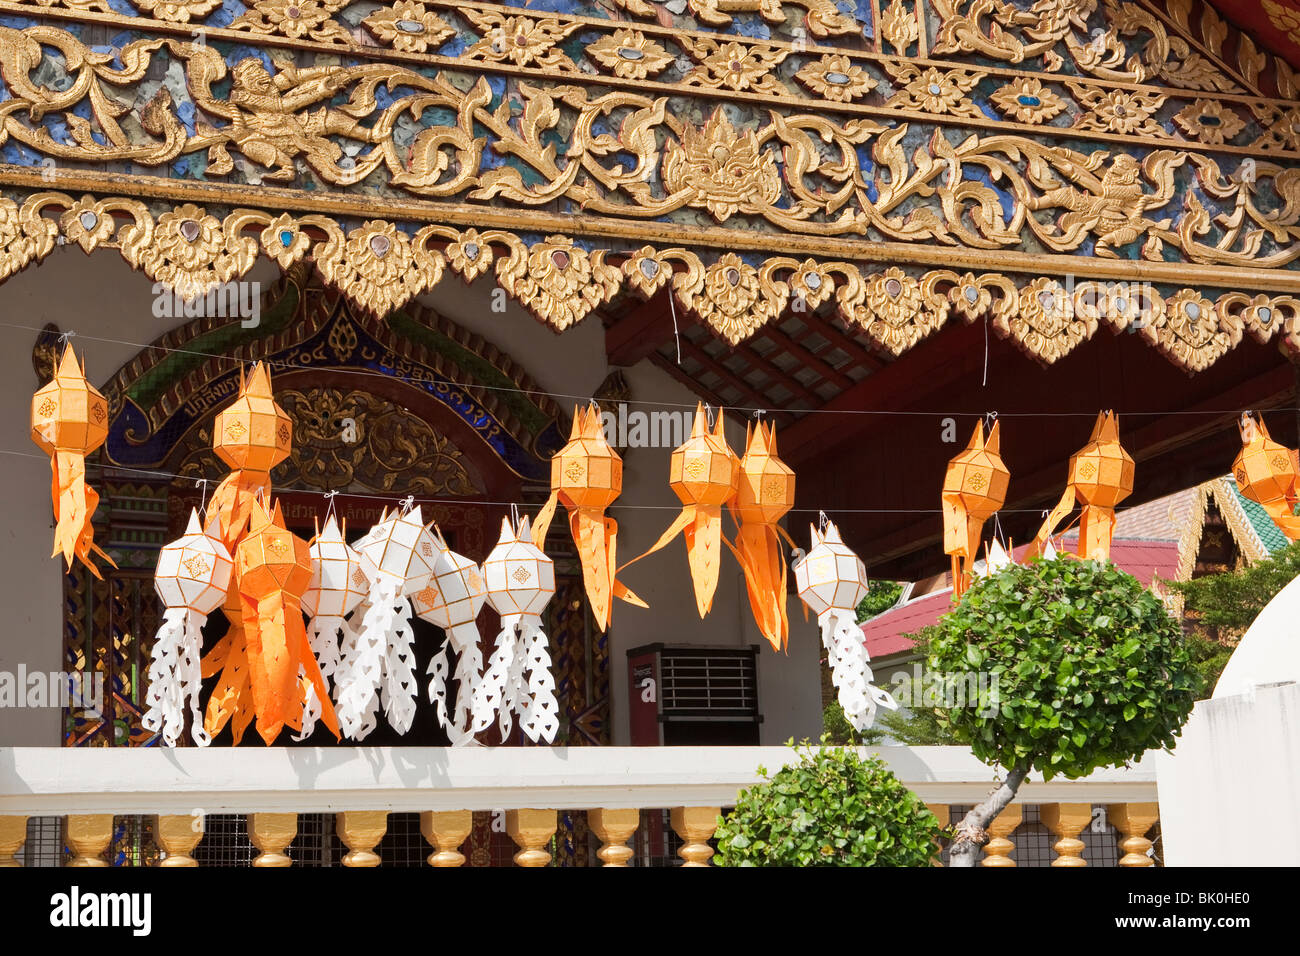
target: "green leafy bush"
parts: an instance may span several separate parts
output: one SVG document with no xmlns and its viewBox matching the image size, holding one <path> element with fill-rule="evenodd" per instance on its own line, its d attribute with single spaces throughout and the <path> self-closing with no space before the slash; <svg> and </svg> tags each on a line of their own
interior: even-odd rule
<svg viewBox="0 0 1300 956">
<path fill-rule="evenodd" d="M 736 807 L 722 818 L 716 834 L 717 852 L 712 862 L 720 866 L 928 866 L 936 852 L 935 841 L 939 834 L 938 822 L 916 795 L 906 788 L 878 757 L 861 757 L 855 749 L 827 747 L 828 738 L 823 737 L 821 749 L 805 745 L 799 752 L 799 762 L 783 768 L 771 777 L 760 767 L 765 782 L 741 792 Z"/>
<path fill-rule="evenodd" d="M 1156 747 L 1170 748 L 1190 712 L 1199 681 L 1177 625 L 1161 601 L 1130 575 L 1105 562 L 1061 558 L 1010 567 L 988 578 L 978 579 L 930 637 L 929 668 L 943 674 L 985 671 L 997 682 L 999 708 L 992 715 L 972 707 L 950 707 L 941 712 L 942 718 L 981 760 L 1010 768 L 1037 769 L 1047 778 L 1084 776 L 1099 767 L 1121 765 Z"/>
</svg>

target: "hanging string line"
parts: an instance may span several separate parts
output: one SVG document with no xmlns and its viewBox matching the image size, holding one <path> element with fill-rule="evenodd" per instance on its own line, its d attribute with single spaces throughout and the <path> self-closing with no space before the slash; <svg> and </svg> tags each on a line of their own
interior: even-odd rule
<svg viewBox="0 0 1300 956">
<path fill-rule="evenodd" d="M 321 367 L 261 358 L 245 358 L 210 352 L 69 332 L 59 334 L 59 338 L 75 336 L 83 340 L 204 358 L 243 366 L 259 361 L 271 368 L 287 371 L 326 371 Z M 900 410 L 804 408 L 787 408 L 780 411 L 797 415 L 820 415 L 910 417 L 985 417 L 987 411 Z M 509 393 L 586 403 L 595 401 L 592 396 L 478 383 L 452 382 L 459 389 Z M 1203 416 L 1239 415 L 1242 409 L 1128 411 L 1120 409 L 1116 412 L 1125 417 Z M 329 372 L 376 378 L 419 386 L 430 384 L 430 379 L 386 373 L 370 369 L 329 367 Z M 1028 411 L 999 413 L 1001 418 L 1048 418 L 1077 417 L 1096 419 L 1097 411 Z M 619 399 L 619 404 L 695 410 L 697 402 L 685 402 Z M 44 328 L 10 323 L 0 323 L 0 328 L 49 334 Z M 767 410 L 753 406 L 732 405 L 727 407 L 736 412 L 753 413 Z M 1259 406 L 1258 411 L 1293 410 L 1291 405 L 1279 404 L 1272 406 Z"/>
<path fill-rule="evenodd" d="M 335 490 L 325 491 L 314 489 L 273 486 L 272 493 L 278 495 L 315 495 L 331 500 L 335 497 L 382 501 L 402 507 L 424 504 L 445 504 L 516 508 L 521 504 L 517 501 L 493 501 L 456 497 L 442 498 L 413 495 L 401 496 Z M 105 463 L 100 466 L 103 471 L 125 472 L 149 477 L 195 481 L 194 476 L 178 474 L 155 469 L 146 469 Z M 941 514 L 942 508 L 902 509 L 859 509 L 831 508 L 829 514 Z M 616 501 L 608 508 L 628 510 L 681 512 L 681 503 L 670 505 L 640 505 L 620 503 Z M 48 455 L 0 448 L 0 455 L 34 459 L 49 463 Z M 829 510 L 824 508 L 792 508 L 789 513 L 817 514 Z M 1042 509 L 1002 509 L 1009 513 L 1026 512 L 1038 513 Z"/>
</svg>

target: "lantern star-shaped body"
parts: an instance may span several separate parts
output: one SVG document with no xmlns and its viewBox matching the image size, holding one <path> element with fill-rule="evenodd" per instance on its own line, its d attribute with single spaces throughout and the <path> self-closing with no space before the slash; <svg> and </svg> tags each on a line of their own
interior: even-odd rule
<svg viewBox="0 0 1300 956">
<path fill-rule="evenodd" d="M 1234 461 L 1232 471 L 1239 489 L 1244 496 L 1261 505 L 1288 539 L 1293 542 L 1300 539 L 1300 518 L 1292 513 L 1297 500 L 1300 468 L 1297 464 L 1297 453 L 1271 438 L 1262 417 L 1257 421 L 1247 413 L 1242 416 L 1240 427 L 1243 446 Z"/>
<path fill-rule="evenodd" d="M 1055 529 L 1072 509 L 1076 497 L 1083 506 L 1081 511 L 1078 556 L 1086 559 L 1109 560 L 1115 521 L 1115 507 L 1133 491 L 1135 470 L 1134 461 L 1119 443 L 1117 417 L 1110 411 L 1099 413 L 1088 443 L 1071 457 L 1069 465 L 1069 482 L 1059 502 L 1044 522 L 1026 554 L 1026 559 L 1039 554 Z"/>
<path fill-rule="evenodd" d="M 184 535 L 160 549 L 155 576 L 155 589 L 167 608 L 154 642 L 148 674 L 147 709 L 141 721 L 144 728 L 160 733 L 166 746 L 175 746 L 184 731 L 186 702 L 193 717 L 193 738 L 202 747 L 211 742 L 204 729 L 200 702 L 202 629 L 209 614 L 224 604 L 232 573 L 233 559 L 219 538 L 203 530 L 197 512 L 193 509 Z"/>
<path fill-rule="evenodd" d="M 313 570 L 312 578 L 302 598 L 302 606 L 309 619 L 308 626 L 309 643 L 322 676 L 327 681 L 337 671 L 340 658 L 339 630 L 344 626 L 345 619 L 365 598 L 369 590 L 369 583 L 360 554 L 346 543 L 346 527 L 341 530 L 335 516 L 329 515 L 322 531 L 319 527 L 309 547 Z M 308 684 L 308 697 L 304 702 L 302 731 L 299 740 L 310 736 L 321 711 L 321 703 L 316 697 L 314 687 Z M 306 676 L 305 669 L 299 674 L 300 680 Z"/>
<path fill-rule="evenodd" d="M 897 704 L 889 693 L 874 686 L 865 640 L 857 621 L 856 608 L 868 592 L 868 581 L 864 564 L 843 542 L 835 525 L 828 521 L 823 533 L 811 526 L 812 548 L 794 563 L 796 585 L 800 598 L 817 616 L 832 672 L 832 682 L 838 690 L 838 700 L 849 723 L 861 732 L 873 725 L 878 705 L 896 710 Z"/>
<path fill-rule="evenodd" d="M 301 731 L 307 684 L 313 688 L 317 700 L 321 702 L 321 719 L 338 738 L 339 724 L 306 634 L 300 602 L 314 576 L 309 543 L 286 529 L 278 503 L 269 514 L 260 501 L 254 503 L 249 532 L 242 538 L 234 554 L 236 573 L 243 603 L 248 676 L 259 734 L 269 745 L 286 725 Z"/>
<path fill-rule="evenodd" d="M 438 721 L 447 731 L 453 745 L 459 746 L 473 741 L 472 727 L 477 724 L 489 725 L 494 715 L 492 704 L 485 695 L 482 652 L 479 644 L 480 636 L 475 621 L 487 597 L 487 588 L 482 569 L 472 560 L 449 549 L 441 535 L 434 529 L 440 548 L 430 583 L 411 597 L 413 608 L 419 617 L 444 630 L 448 639 L 430 662 L 428 672 L 433 676 L 428 690 Z M 457 656 L 455 676 L 458 686 L 454 715 L 448 713 L 446 684 L 449 670 L 449 651 L 453 647 Z"/>
<path fill-rule="evenodd" d="M 1010 475 L 1000 456 L 999 424 L 994 422 L 986 442 L 982 420 L 977 425 L 967 448 L 949 461 L 942 490 L 945 552 L 952 557 L 953 600 L 959 599 L 969 585 L 971 567 L 978 555 L 983 523 L 1004 505 Z"/>
<path fill-rule="evenodd" d="M 98 578 L 102 577 L 91 556 L 93 551 L 115 568 L 115 564 L 93 541 L 92 518 L 99 501 L 97 493 L 85 483 L 85 457 L 104 443 L 108 428 L 108 403 L 104 396 L 87 381 L 83 366 L 78 363 L 72 348 L 67 346 L 53 379 L 34 394 L 31 409 L 31 434 L 33 441 L 52 459 L 52 501 L 56 523 L 52 557 L 61 553 L 69 571 L 75 555 Z"/>
<path fill-rule="evenodd" d="M 709 429 L 704 407 L 697 405 L 691 437 L 673 452 L 670 461 L 670 485 L 684 505 L 680 514 L 652 547 L 624 567 L 664 547 L 684 531 L 698 612 L 704 618 L 710 609 L 719 578 L 722 536 L 721 508 L 735 496 L 740 474 L 740 462 L 725 441 L 723 417 L 720 410 L 713 430 Z"/>
<path fill-rule="evenodd" d="M 575 409 L 570 439 L 552 459 L 551 495 L 539 513 L 533 532 L 535 545 L 542 549 L 558 501 L 564 504 L 569 513 L 571 531 L 582 563 L 585 588 L 594 618 L 603 632 L 612 621 L 612 599 L 618 598 L 641 607 L 647 604 L 616 579 L 618 523 L 604 513 L 622 490 L 622 460 L 606 441 L 599 409 L 593 406 Z"/>
<path fill-rule="evenodd" d="M 413 722 L 417 689 L 414 666 L 412 611 L 409 597 L 427 586 L 432 577 L 441 544 L 423 524 L 419 506 L 409 511 L 385 511 L 378 523 L 355 544 L 370 585 L 365 599 L 345 629 L 340 665 L 334 679 L 338 716 L 345 733 L 357 740 L 364 739 L 376 726 L 381 702 L 389 724 L 400 733 L 406 733 Z"/>
<path fill-rule="evenodd" d="M 541 615 L 555 592 L 554 562 L 534 543 L 526 517 L 516 526 L 504 518 L 499 541 L 482 564 L 489 602 L 501 617 L 501 627 L 485 678 L 486 722 L 480 712 L 475 714 L 474 733 L 487 728 L 493 707 L 499 712 L 499 724 L 503 738 L 511 732 L 511 714 L 518 716 L 523 730 L 530 740 L 552 742 L 559 726 L 554 680 Z"/>
<path fill-rule="evenodd" d="M 786 608 L 787 572 L 781 546 L 781 537 L 791 541 L 777 523 L 794 505 L 795 474 L 777 455 L 775 428 L 759 422 L 756 428 L 747 432 L 746 452 L 741 459 L 736 495 L 727 503 L 739 525 L 735 546 L 730 545 L 744 572 L 751 608 L 761 633 L 778 651 L 787 647 L 789 626 Z"/>
<path fill-rule="evenodd" d="M 240 369 L 238 395 L 232 403 L 214 416 L 213 447 L 216 454 L 233 469 L 215 489 L 206 513 L 215 521 L 215 530 L 233 557 L 248 532 L 257 499 L 270 496 L 270 469 L 287 457 L 291 449 L 292 427 L 288 416 L 274 401 L 269 373 L 263 364 L 256 363 L 247 377 Z M 202 664 L 204 678 L 220 671 L 220 676 L 207 705 L 205 731 L 213 738 L 233 716 L 232 736 L 237 744 L 256 710 L 252 686 L 247 673 L 249 661 L 245 627 L 257 625 L 255 607 L 246 606 L 239 593 L 239 567 L 237 563 L 223 610 L 230 623 L 228 634 L 206 654 Z"/>
</svg>

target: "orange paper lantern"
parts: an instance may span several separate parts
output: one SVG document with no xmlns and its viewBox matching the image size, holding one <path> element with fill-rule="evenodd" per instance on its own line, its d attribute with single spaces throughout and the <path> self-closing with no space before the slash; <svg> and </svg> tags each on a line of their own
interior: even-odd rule
<svg viewBox="0 0 1300 956">
<path fill-rule="evenodd" d="M 983 421 L 977 423 L 970 442 L 963 451 L 950 460 L 945 476 L 942 494 L 945 552 L 951 556 L 954 600 L 958 600 L 970 584 L 970 569 L 977 557 L 984 522 L 1004 505 L 1010 475 L 1000 456 L 999 424 L 994 422 L 986 442 Z"/>
<path fill-rule="evenodd" d="M 105 397 L 86 380 L 83 364 L 79 365 L 69 345 L 64 351 L 54 378 L 34 394 L 31 409 L 31 433 L 33 441 L 50 456 L 53 474 L 52 497 L 56 525 L 52 557 L 61 553 L 70 571 L 74 557 L 83 562 L 98 579 L 102 577 L 90 556 L 93 551 L 115 568 L 115 563 L 93 541 L 92 517 L 100 500 L 97 493 L 85 483 L 85 456 L 100 447 L 107 437 L 108 407 Z"/>
<path fill-rule="evenodd" d="M 551 496 L 541 510 L 533 529 L 533 543 L 541 550 L 558 501 L 564 504 L 569 513 L 571 531 L 583 566 L 584 581 L 593 616 L 602 631 L 607 629 L 612 620 L 612 599 L 616 597 L 641 607 L 647 607 L 643 601 L 615 578 L 618 523 L 603 513 L 618 496 L 622 487 L 622 460 L 605 440 L 599 408 L 576 408 L 569 442 L 552 458 Z"/>
<path fill-rule="evenodd" d="M 1083 505 L 1080 517 L 1078 557 L 1088 559 L 1109 560 L 1115 521 L 1115 507 L 1133 491 L 1135 463 L 1119 443 L 1117 417 L 1109 411 L 1099 413 L 1088 443 L 1070 458 L 1069 481 L 1061 499 L 1045 521 L 1028 550 L 1026 558 L 1039 554 L 1056 528 L 1071 510 L 1076 497 Z"/>
<path fill-rule="evenodd" d="M 300 600 L 312 581 L 313 569 L 309 543 L 286 529 L 278 503 L 270 514 L 258 500 L 254 504 L 249 533 L 242 539 L 234 555 L 241 597 L 256 609 L 254 626 L 244 623 L 248 672 L 258 732 L 266 743 L 271 744 L 286 724 L 300 730 L 305 689 L 298 679 L 301 669 L 321 705 L 323 722 L 338 738 L 338 723 L 328 692 L 307 637 Z"/>
<path fill-rule="evenodd" d="M 691 437 L 672 453 L 670 464 L 670 486 L 684 505 L 680 514 L 652 547 L 627 565 L 661 549 L 684 531 L 697 606 L 701 619 L 710 611 L 719 576 L 722 533 L 721 508 L 736 494 L 740 473 L 740 462 L 726 442 L 721 410 L 711 432 L 708 426 L 704 406 L 697 405 Z"/>
<path fill-rule="evenodd" d="M 1239 424 L 1243 445 L 1234 462 L 1232 470 L 1241 494 L 1262 506 L 1290 542 L 1300 539 L 1300 517 L 1293 514 L 1297 498 L 1298 471 L 1297 452 L 1272 439 L 1262 418 L 1257 421 L 1248 413 L 1244 413 Z"/>
<path fill-rule="evenodd" d="M 751 608 L 761 633 L 779 651 L 788 645 L 787 589 L 787 567 L 781 550 L 781 537 L 793 547 L 794 543 L 777 523 L 794 505 L 795 474 L 777 455 L 775 428 L 759 422 L 756 428 L 747 429 L 746 451 L 741 460 L 736 494 L 727 504 L 739 526 L 735 545 L 728 543 L 744 571 Z"/>
</svg>

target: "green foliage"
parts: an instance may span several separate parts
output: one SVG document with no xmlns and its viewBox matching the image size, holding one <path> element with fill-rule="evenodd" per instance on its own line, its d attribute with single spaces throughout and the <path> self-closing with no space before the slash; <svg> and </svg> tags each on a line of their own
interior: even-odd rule
<svg viewBox="0 0 1300 956">
<path fill-rule="evenodd" d="M 860 623 L 889 609 L 896 603 L 903 589 L 902 585 L 897 582 L 872 579 L 868 584 L 868 592 L 856 609 L 858 622 Z"/>
<path fill-rule="evenodd" d="M 878 757 L 861 758 L 853 748 L 832 748 L 824 735 L 821 750 L 805 743 L 799 752 L 799 763 L 784 767 L 771 777 L 760 767 L 765 782 L 741 792 L 736 807 L 722 818 L 716 834 L 717 853 L 712 862 L 720 866 L 930 866 L 940 825 L 919 798 L 901 783 Z"/>
<path fill-rule="evenodd" d="M 1185 635 L 1184 642 L 1191 658 L 1192 666 L 1198 677 L 1197 697 L 1202 700 L 1211 694 L 1235 648 L 1197 633 Z"/>
<path fill-rule="evenodd" d="M 930 643 L 929 668 L 947 675 L 982 671 L 997 679 L 999 709 L 987 717 L 983 708 L 955 707 L 942 710 L 942 720 L 985 762 L 1040 770 L 1046 778 L 1083 776 L 1100 767 L 1120 765 L 1155 747 L 1169 748 L 1190 713 L 1198 680 L 1178 626 L 1161 601 L 1132 577 L 1107 562 L 1059 559 L 1009 567 L 991 577 L 978 579 L 953 611 L 942 619 Z"/>
<path fill-rule="evenodd" d="M 831 744 L 839 746 L 874 745 L 880 743 L 884 736 L 881 730 L 874 727 L 860 733 L 850 724 L 840 704 L 836 701 L 832 701 L 826 707 L 823 713 L 823 731 L 824 739 Z"/>
<path fill-rule="evenodd" d="M 913 677 L 908 677 L 907 700 L 912 702 L 899 711 L 879 710 L 876 725 L 880 732 L 907 746 L 955 745 L 960 743 L 950 726 L 946 724 L 937 710 L 923 705 L 923 689 Z M 928 656 L 930 640 L 939 629 L 939 625 L 927 625 L 917 632 L 906 636 L 913 640 L 915 651 L 924 659 Z M 902 688 L 893 691 L 896 697 L 901 696 Z"/>
<path fill-rule="evenodd" d="M 1183 582 L 1166 582 L 1169 587 L 1183 596 L 1186 609 L 1194 619 L 1194 626 L 1211 639 L 1232 639 L 1241 635 L 1264 607 L 1283 587 L 1300 574 L 1300 543 L 1293 543 L 1255 564 L 1237 571 L 1210 575 Z"/>
</svg>

